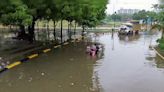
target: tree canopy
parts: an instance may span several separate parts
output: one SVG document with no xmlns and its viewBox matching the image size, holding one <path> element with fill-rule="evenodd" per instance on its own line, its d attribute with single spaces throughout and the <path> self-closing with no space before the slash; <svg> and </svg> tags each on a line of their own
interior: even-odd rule
<svg viewBox="0 0 164 92">
<path fill-rule="evenodd" d="M 142 11 L 137 12 L 139 13 L 134 13 L 132 17 L 134 20 L 139 20 L 143 19 L 144 20 L 148 18 L 146 17 L 149 17 L 153 20 L 155 20 L 157 15 L 156 12 L 150 11 L 140 10 Z"/>
<path fill-rule="evenodd" d="M 3 3 L 0 4 L 0 15 L 2 20 L 1 23 L 8 24 L 12 24 L 10 25 L 17 24 L 21 24 L 21 23 L 18 23 L 18 20 L 22 20 L 22 25 L 23 24 L 27 24 L 30 25 L 30 21 L 32 16 L 32 20 L 36 21 L 38 19 L 51 19 L 55 21 L 58 20 L 62 20 L 60 19 L 71 21 L 75 21 L 82 25 L 89 26 L 89 27 L 96 26 L 97 23 L 105 17 L 105 13 L 106 5 L 108 2 L 108 0 L 61 0 L 63 1 L 59 0 L 2 0 Z M 12 18 L 12 20 L 9 20 L 9 18 Z M 28 23 L 25 23 L 26 22 Z"/>
<path fill-rule="evenodd" d="M 105 13 L 107 2 L 108 4 L 108 0 L 2 0 L 0 1 L 4 3 L 0 3 L 0 21 L 2 24 L 9 25 L 16 25 L 21 27 L 19 28 L 25 28 L 25 26 L 27 26 L 29 31 L 29 33 L 33 39 L 35 24 L 35 23 L 38 19 L 43 20 L 53 20 L 55 24 L 55 22 L 61 20 L 67 20 L 68 22 L 72 22 L 74 21 L 83 27 L 94 27 L 99 24 L 102 19 L 104 18 L 106 13 Z"/>
</svg>

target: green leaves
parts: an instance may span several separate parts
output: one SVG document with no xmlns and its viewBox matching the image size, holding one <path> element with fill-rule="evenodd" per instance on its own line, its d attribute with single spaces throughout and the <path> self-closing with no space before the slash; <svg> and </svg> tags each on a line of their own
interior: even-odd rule
<svg viewBox="0 0 164 92">
<path fill-rule="evenodd" d="M 158 18 L 159 21 L 162 26 L 164 26 L 164 0 L 159 0 L 160 4 L 158 5 L 159 7 L 158 8 L 160 11 L 157 18 Z"/>
<path fill-rule="evenodd" d="M 2 15 L 1 19 L 1 23 L 2 22 L 6 25 L 30 25 L 32 23 L 32 19 L 31 14 L 30 16 L 27 12 L 27 6 L 23 5 L 19 6 L 17 6 L 15 10 L 15 12 L 9 13 L 11 12 Z"/>
<path fill-rule="evenodd" d="M 135 20 L 147 20 L 148 17 L 152 19 L 150 20 L 156 20 L 157 18 L 157 13 L 156 12 L 150 11 L 140 10 L 142 11 L 140 11 L 137 13 L 133 14 L 132 18 Z"/>
<path fill-rule="evenodd" d="M 160 11 L 162 12 L 159 12 L 158 17 L 158 19 L 161 25 L 162 24 L 164 27 L 164 11 Z"/>
<path fill-rule="evenodd" d="M 76 21 L 81 25 L 89 27 L 94 27 L 98 24 L 99 24 L 100 21 L 104 18 L 106 14 L 105 13 L 106 6 L 107 4 L 107 0 L 90 0 L 92 1 L 86 0 L 82 0 L 83 3 L 78 5 L 80 6 L 79 7 L 81 8 L 78 14 L 81 13 L 79 17 L 78 15 L 75 16 L 80 18 L 81 19 Z"/>
<path fill-rule="evenodd" d="M 55 21 L 61 20 L 74 21 L 75 21 L 80 24 L 83 25 L 90 27 L 94 27 L 95 26 L 104 18 L 106 14 L 105 13 L 106 6 L 108 2 L 108 0 L 3 0 L 4 2 L 4 4 L 0 4 L 0 10 L 1 22 L 7 25 L 30 25 L 32 22 L 33 18 L 35 18 L 35 20 L 40 19 L 50 20 L 51 19 Z M 2 9 L 7 8 L 4 10 Z"/>
</svg>

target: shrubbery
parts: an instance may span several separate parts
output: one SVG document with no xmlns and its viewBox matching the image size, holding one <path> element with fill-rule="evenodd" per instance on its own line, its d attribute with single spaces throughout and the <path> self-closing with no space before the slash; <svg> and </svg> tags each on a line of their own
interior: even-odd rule
<svg viewBox="0 0 164 92">
<path fill-rule="evenodd" d="M 159 48 L 163 50 L 164 50 L 164 39 L 158 39 L 157 42 L 159 42 Z"/>
</svg>

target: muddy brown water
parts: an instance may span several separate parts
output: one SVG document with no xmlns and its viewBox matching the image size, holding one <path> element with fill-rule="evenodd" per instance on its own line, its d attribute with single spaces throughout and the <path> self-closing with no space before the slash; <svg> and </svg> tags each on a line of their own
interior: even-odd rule
<svg viewBox="0 0 164 92">
<path fill-rule="evenodd" d="M 17 67 L 0 74 L 0 92 L 164 92 L 164 60 L 162 60 L 157 56 L 153 50 L 149 49 L 149 45 L 156 45 L 156 39 L 160 38 L 160 33 L 154 33 L 153 35 L 148 33 L 142 33 L 138 36 L 118 36 L 116 33 L 112 35 L 111 33 L 99 34 L 92 36 L 94 33 L 90 36 L 92 42 L 98 42 L 103 44 L 103 51 L 99 56 L 95 57 L 91 57 L 85 53 L 86 46 L 86 42 L 73 43 L 62 48 L 55 49 L 51 52 L 47 54 L 43 54 L 37 58 L 30 61 L 26 63 L 22 64 Z"/>
</svg>

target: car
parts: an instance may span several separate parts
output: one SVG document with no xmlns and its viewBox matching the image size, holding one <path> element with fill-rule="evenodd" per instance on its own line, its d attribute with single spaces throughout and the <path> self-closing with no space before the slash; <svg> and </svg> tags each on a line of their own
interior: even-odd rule
<svg viewBox="0 0 164 92">
<path fill-rule="evenodd" d="M 120 27 L 118 32 L 120 36 L 121 35 L 129 35 L 138 34 L 138 30 L 135 30 L 134 32 L 133 28 L 133 24 L 129 23 L 123 23 Z"/>
</svg>

